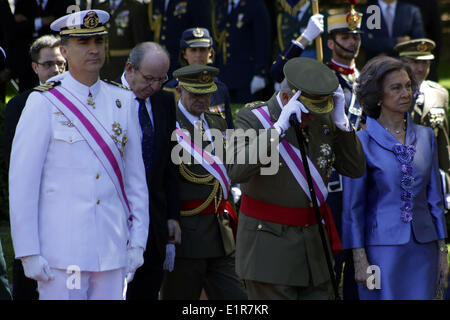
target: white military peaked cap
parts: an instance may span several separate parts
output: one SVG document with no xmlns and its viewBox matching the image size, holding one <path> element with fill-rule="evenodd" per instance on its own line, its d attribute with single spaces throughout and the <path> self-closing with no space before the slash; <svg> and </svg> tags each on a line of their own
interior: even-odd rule
<svg viewBox="0 0 450 320">
<path fill-rule="evenodd" d="M 108 34 L 105 24 L 109 21 L 110 16 L 108 12 L 101 10 L 83 10 L 66 15 L 54 21 L 49 27 L 54 31 L 58 31 L 61 36 L 78 37 L 86 37 L 99 36 Z"/>
</svg>

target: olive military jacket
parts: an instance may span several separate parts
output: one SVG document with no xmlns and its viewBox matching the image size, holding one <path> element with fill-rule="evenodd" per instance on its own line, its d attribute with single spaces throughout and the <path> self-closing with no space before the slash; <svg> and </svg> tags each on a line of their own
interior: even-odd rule
<svg viewBox="0 0 450 320">
<path fill-rule="evenodd" d="M 240 212 L 236 249 L 236 272 L 241 278 L 275 284 L 301 286 L 318 285 L 330 279 L 317 225 L 300 227 L 283 225 L 250 217 Z M 304 132 L 306 152 L 320 173 L 325 184 L 327 185 L 332 165 L 340 174 L 352 177 L 359 177 L 364 174 L 366 165 L 362 146 L 354 131 L 348 132 L 342 131 L 335 126 L 330 114 L 317 116 Z M 250 198 L 275 205 L 293 208 L 310 208 L 310 200 L 298 184 L 285 162 L 280 156 L 278 160 L 278 172 L 273 175 L 262 175 L 259 170 L 263 167 L 260 161 L 255 164 L 230 164 L 229 174 L 232 181 L 241 184 L 242 193 Z M 259 146 L 270 150 L 271 144 L 278 144 L 278 133 L 274 130 L 265 130 L 251 110 L 263 105 L 257 104 L 240 110 L 235 121 L 236 129 L 256 129 L 259 133 L 255 138 L 247 139 L 236 133 L 236 142 L 228 141 L 227 152 L 233 152 L 238 158 L 241 153 L 254 154 L 261 140 L 267 144 Z M 282 110 L 275 94 L 267 103 L 271 121 L 276 122 Z M 295 131 L 291 126 L 286 132 L 285 139 L 294 146 L 299 148 Z M 272 149 L 272 159 L 277 149 Z"/>
<path fill-rule="evenodd" d="M 181 215 L 180 219 L 180 223 L 182 238 L 181 244 L 177 246 L 176 253 L 179 258 L 209 258 L 220 257 L 234 253 L 235 249 L 235 240 L 229 222 L 228 215 L 223 214 L 207 214 L 188 216 Z M 177 169 L 179 177 L 179 195 L 182 207 L 183 201 L 205 201 L 210 195 L 213 190 L 213 185 L 200 184 L 188 181 Z M 220 115 L 206 111 L 204 115 L 210 129 L 218 129 L 224 133 L 227 128 L 227 123 Z M 177 106 L 176 117 L 179 124 L 182 130 L 187 130 L 190 134 L 191 138 L 194 137 L 194 127 Z M 184 165 L 189 171 L 196 175 L 204 175 L 209 174 L 201 164 L 193 162 Z M 220 187 L 216 194 L 218 200 L 222 191 Z"/>
</svg>

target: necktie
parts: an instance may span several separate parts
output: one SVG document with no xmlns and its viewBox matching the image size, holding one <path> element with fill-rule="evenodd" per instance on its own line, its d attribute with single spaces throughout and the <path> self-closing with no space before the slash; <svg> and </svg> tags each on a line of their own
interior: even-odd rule
<svg viewBox="0 0 450 320">
<path fill-rule="evenodd" d="M 392 35 L 393 21 L 392 8 L 390 4 L 388 4 L 386 8 L 385 15 L 385 19 L 388 29 L 389 38 L 390 37 L 392 37 Z"/>
<path fill-rule="evenodd" d="M 145 104 L 145 100 L 143 99 L 135 98 L 139 102 L 139 106 L 138 115 L 140 124 L 142 132 L 142 154 L 147 176 L 151 171 L 152 157 L 152 153 L 154 136 L 154 132 L 152 123 Z"/>
</svg>

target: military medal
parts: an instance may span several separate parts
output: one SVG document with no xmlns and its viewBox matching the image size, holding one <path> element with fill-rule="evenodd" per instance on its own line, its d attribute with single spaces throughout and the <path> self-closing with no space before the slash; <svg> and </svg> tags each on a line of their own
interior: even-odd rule
<svg viewBox="0 0 450 320">
<path fill-rule="evenodd" d="M 90 91 L 89 93 L 87 103 L 90 107 L 91 105 L 93 109 L 97 108 L 95 107 L 95 103 L 93 99 L 93 97 Z"/>
<path fill-rule="evenodd" d="M 330 134 L 330 130 L 328 126 L 329 125 L 323 125 L 323 131 L 325 135 L 329 135 Z"/>
</svg>

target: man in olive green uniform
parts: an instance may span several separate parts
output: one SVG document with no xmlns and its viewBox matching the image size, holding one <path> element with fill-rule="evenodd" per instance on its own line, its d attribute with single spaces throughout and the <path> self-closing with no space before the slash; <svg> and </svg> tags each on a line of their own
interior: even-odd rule
<svg viewBox="0 0 450 320">
<path fill-rule="evenodd" d="M 223 161 L 224 142 L 220 138 L 227 128 L 227 122 L 219 115 L 208 111 L 211 93 L 217 90 L 214 78 L 219 70 L 213 67 L 200 65 L 190 65 L 174 71 L 173 75 L 178 81 L 177 92 L 180 96 L 176 112 L 177 126 L 176 132 L 179 149 L 172 151 L 172 161 L 178 164 L 180 204 L 181 244 L 176 246 L 176 253 L 174 269 L 165 273 L 161 291 L 161 299 L 181 299 L 194 300 L 199 298 L 203 287 L 209 299 L 247 299 L 243 285 L 235 273 L 235 240 L 230 223 L 235 214 L 227 199 L 231 185 Z M 183 155 L 182 159 L 189 159 L 180 163 L 180 152 L 187 152 L 187 158 Z M 195 160 L 191 160 L 191 154 Z"/>
<path fill-rule="evenodd" d="M 449 96 L 448 91 L 443 87 L 437 83 L 426 79 L 430 71 L 430 64 L 434 57 L 432 51 L 436 45 L 431 39 L 422 38 L 399 43 L 394 49 L 398 52 L 402 60 L 407 63 L 413 72 L 415 79 L 419 85 L 419 89 L 416 93 L 416 102 L 411 112 L 411 117 L 415 123 L 433 128 L 437 141 L 439 165 L 444 181 L 444 191 L 445 195 L 444 200 L 445 208 L 449 211 L 450 191 L 450 146 L 448 134 L 449 128 L 447 119 Z"/>
<path fill-rule="evenodd" d="M 326 201 L 328 181 L 332 166 L 341 174 L 352 177 L 361 177 L 365 170 L 365 159 L 361 145 L 345 114 L 345 100 L 343 92 L 333 71 L 315 60 L 307 58 L 292 58 L 283 68 L 285 76 L 279 93 L 275 93 L 267 103 L 256 103 L 240 110 L 235 120 L 236 128 L 258 130 L 257 135 L 249 138 L 236 132 L 236 141 L 227 141 L 227 152 L 233 152 L 238 159 L 244 154 L 248 157 L 263 149 L 270 150 L 271 160 L 279 156 L 278 172 L 269 176 L 260 169 L 268 168 L 259 161 L 254 164 L 232 164 L 229 172 L 230 178 L 241 185 L 243 195 L 241 201 L 237 236 L 236 269 L 238 276 L 245 280 L 249 299 L 327 299 L 331 297 L 331 282 L 323 247 L 313 209 L 300 151 L 295 128 L 291 127 L 289 120 L 295 114 L 303 137 L 310 170 L 319 207 L 333 251 L 341 250 L 340 241 Z"/>
<path fill-rule="evenodd" d="M 102 2 L 94 5 L 94 9 L 100 9 L 106 11 L 111 15 L 107 27 L 109 31 L 108 44 L 107 59 L 101 70 L 101 77 L 111 80 L 116 79 L 122 75 L 124 66 L 133 47 L 142 42 L 150 40 L 150 33 L 146 11 L 146 6 L 135 0 L 106 0 Z"/>
</svg>

